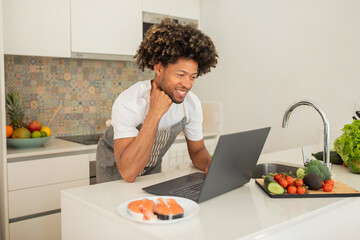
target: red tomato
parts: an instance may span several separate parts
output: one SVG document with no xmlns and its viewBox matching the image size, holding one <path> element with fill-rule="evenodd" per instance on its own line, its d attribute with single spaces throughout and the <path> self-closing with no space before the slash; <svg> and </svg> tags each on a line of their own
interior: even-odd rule
<svg viewBox="0 0 360 240">
<path fill-rule="evenodd" d="M 279 183 L 280 183 L 279 180 L 283 178 L 283 174 L 279 174 L 277 172 L 274 176 L 274 180 Z"/>
<path fill-rule="evenodd" d="M 279 179 L 279 183 L 283 188 L 287 188 L 288 184 L 288 183 L 284 178 L 280 178 L 282 179 Z"/>
<path fill-rule="evenodd" d="M 303 186 L 298 186 L 297 189 L 297 193 L 301 195 L 306 193 L 306 188 Z"/>
<path fill-rule="evenodd" d="M 294 184 L 294 180 L 293 177 L 289 176 L 286 176 L 285 179 L 287 180 L 288 184 L 289 185 L 293 185 Z"/>
<path fill-rule="evenodd" d="M 346 167 L 348 166 L 344 163 L 346 162 L 343 162 L 343 166 Z"/>
<path fill-rule="evenodd" d="M 323 186 L 323 190 L 326 192 L 331 192 L 333 188 L 333 186 L 331 184 L 327 183 L 326 182 Z"/>
<path fill-rule="evenodd" d="M 299 187 L 303 185 L 303 180 L 301 179 L 295 179 L 294 183 L 296 187 Z"/>
<path fill-rule="evenodd" d="M 333 186 L 334 186 L 334 181 L 330 179 L 331 180 L 327 180 L 326 179 L 325 184 L 329 184 Z"/>
<path fill-rule="evenodd" d="M 295 194 L 297 192 L 297 188 L 295 186 L 291 185 L 289 187 L 288 185 L 287 192 L 290 194 Z"/>
</svg>

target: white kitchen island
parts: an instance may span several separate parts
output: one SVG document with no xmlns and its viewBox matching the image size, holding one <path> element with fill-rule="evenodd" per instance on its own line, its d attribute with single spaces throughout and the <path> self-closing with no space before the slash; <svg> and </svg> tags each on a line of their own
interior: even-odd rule
<svg viewBox="0 0 360 240">
<path fill-rule="evenodd" d="M 254 180 L 237 189 L 199 204 L 201 209 L 197 215 L 184 221 L 169 224 L 153 225 L 135 222 L 122 217 L 117 212 L 118 206 L 125 202 L 136 198 L 154 196 L 141 190 L 140 188 L 153 184 L 187 174 L 196 171 L 193 167 L 174 171 L 140 177 L 133 183 L 118 181 L 64 190 L 61 195 L 62 235 L 62 240 L 79 239 L 95 240 L 104 239 L 200 239 L 285 239 L 285 237 L 293 239 L 353 239 L 357 236 L 358 220 L 360 213 L 360 198 L 305 198 L 271 199 L 256 185 Z M 279 162 L 300 165 L 302 160 L 301 155 L 301 148 L 261 155 L 259 162 Z M 336 178 L 358 190 L 360 189 L 360 175 L 352 174 L 344 166 L 334 166 L 332 171 Z M 309 151 L 322 150 L 317 146 L 312 146 Z"/>
</svg>

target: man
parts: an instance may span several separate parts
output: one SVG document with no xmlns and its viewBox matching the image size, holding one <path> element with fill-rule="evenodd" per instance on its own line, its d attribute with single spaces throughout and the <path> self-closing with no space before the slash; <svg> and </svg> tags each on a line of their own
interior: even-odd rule
<svg viewBox="0 0 360 240">
<path fill-rule="evenodd" d="M 196 78 L 210 71 L 210 67 L 216 67 L 218 56 L 214 45 L 210 38 L 205 35 L 194 26 L 177 24 L 169 19 L 164 19 L 160 24 L 152 26 L 146 34 L 135 56 L 137 63 L 143 71 L 145 67 L 155 70 L 155 79 L 138 82 L 120 94 L 112 106 L 112 125 L 98 143 L 96 167 L 98 183 L 121 179 L 130 182 L 134 182 L 137 176 L 160 172 L 162 158 L 175 140 L 176 136 L 182 131 L 184 131 L 190 157 L 195 167 L 206 172 L 211 160 L 210 155 L 205 147 L 202 132 L 202 114 L 201 103 L 194 93 L 190 92 Z"/>
</svg>

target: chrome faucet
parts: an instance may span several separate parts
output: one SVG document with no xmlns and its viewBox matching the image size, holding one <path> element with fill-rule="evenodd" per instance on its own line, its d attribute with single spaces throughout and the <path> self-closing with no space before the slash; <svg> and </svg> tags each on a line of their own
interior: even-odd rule
<svg viewBox="0 0 360 240">
<path fill-rule="evenodd" d="M 312 101 L 308 100 L 301 100 L 289 106 L 285 113 L 283 117 L 282 125 L 283 129 L 288 127 L 288 122 L 290 115 L 295 108 L 302 105 L 310 106 L 312 107 L 320 114 L 324 124 L 324 150 L 323 161 L 325 162 L 329 169 L 331 169 L 330 158 L 330 125 L 325 113 L 319 105 Z"/>
</svg>

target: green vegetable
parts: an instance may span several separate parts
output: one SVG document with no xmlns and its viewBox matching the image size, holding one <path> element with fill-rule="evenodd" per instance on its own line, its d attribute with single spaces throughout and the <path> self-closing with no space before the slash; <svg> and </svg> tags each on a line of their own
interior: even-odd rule
<svg viewBox="0 0 360 240">
<path fill-rule="evenodd" d="M 335 151 L 339 154 L 347 166 L 350 159 L 360 159 L 360 120 L 353 120 L 353 123 L 349 124 L 346 124 L 342 130 L 343 134 L 335 140 L 334 145 Z"/>
<path fill-rule="evenodd" d="M 317 175 L 313 174 L 308 174 L 304 177 L 303 181 L 305 185 L 309 187 L 309 189 L 313 190 L 317 190 L 323 187 L 323 181 L 321 177 Z"/>
<path fill-rule="evenodd" d="M 305 169 L 305 174 L 314 174 L 320 176 L 324 182 L 325 181 L 331 179 L 331 174 L 329 168 L 320 161 L 318 160 L 312 160 L 312 161 L 308 163 L 307 167 Z"/>
<path fill-rule="evenodd" d="M 268 175 L 268 176 L 265 177 L 264 182 L 264 183 L 266 187 L 269 191 L 270 192 L 274 194 L 284 194 L 285 190 L 281 185 L 274 180 L 274 177 Z"/>
<path fill-rule="evenodd" d="M 305 170 L 302 168 L 298 168 L 296 172 L 296 175 L 298 179 L 303 179 L 305 175 Z"/>
<path fill-rule="evenodd" d="M 351 159 L 348 161 L 348 165 L 347 166 L 350 171 L 354 173 L 358 173 L 356 174 L 360 173 L 360 159 Z"/>
<path fill-rule="evenodd" d="M 330 162 L 333 164 L 342 164 L 343 162 L 343 161 L 340 156 L 336 151 L 330 151 Z M 320 152 L 314 153 L 311 155 L 313 156 L 318 160 L 323 160 L 323 153 L 325 152 L 321 151 Z"/>
</svg>

